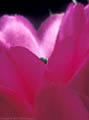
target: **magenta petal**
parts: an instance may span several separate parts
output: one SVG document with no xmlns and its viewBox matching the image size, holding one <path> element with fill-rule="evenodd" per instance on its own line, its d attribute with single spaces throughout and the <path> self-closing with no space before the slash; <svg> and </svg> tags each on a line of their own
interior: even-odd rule
<svg viewBox="0 0 89 120">
<path fill-rule="evenodd" d="M 53 50 L 55 45 L 58 34 L 60 27 L 62 19 L 64 14 L 55 14 L 49 17 L 49 18 L 44 21 L 38 30 L 38 34 L 40 39 L 40 41 L 39 41 L 41 49 L 43 49 L 44 53 L 45 56 L 42 57 L 49 58 L 52 53 Z"/>
<path fill-rule="evenodd" d="M 14 67 L 13 61 L 10 59 L 9 58 L 8 53 L 9 53 L 4 47 L 3 50 L 0 46 L 0 85 L 1 85 L 5 87 L 7 87 L 14 90 L 15 91 L 20 92 L 18 93 L 22 93 L 23 89 L 22 91 L 22 84 L 21 79 L 19 73 L 18 74 Z"/>
<path fill-rule="evenodd" d="M 89 22 L 89 4 L 87 5 L 86 5 L 84 9 L 85 9 L 85 13 L 88 24 Z"/>
<path fill-rule="evenodd" d="M 81 95 L 89 96 L 89 56 L 88 56 L 81 65 L 79 69 L 77 70 L 72 79 L 73 80 L 71 80 L 69 85 L 74 89 Z"/>
<path fill-rule="evenodd" d="M 71 40 L 71 38 L 65 38 L 67 39 L 60 42 L 57 41 L 55 48 L 51 57 L 49 58 L 48 63 L 48 70 L 46 70 L 45 75 L 45 79 L 53 82 L 57 83 L 57 84 L 61 82 L 63 83 L 64 81 L 64 83 L 68 81 L 70 79 L 72 70 L 71 71 L 72 65 L 72 61 L 74 49 L 74 39 Z"/>
<path fill-rule="evenodd" d="M 23 97 L 20 96 L 10 89 L 3 87 L 0 86 L 0 119 L 5 119 L 3 118 L 7 119 L 5 118 L 10 119 L 15 118 L 20 119 L 17 117 L 28 118 L 29 118 L 29 120 L 32 115 L 29 104 L 25 101 Z"/>
<path fill-rule="evenodd" d="M 85 15 L 83 6 L 80 4 L 76 4 L 78 5 L 71 5 L 65 14 L 63 18 L 62 24 L 61 24 L 58 37 L 53 53 L 48 61 L 48 69 L 45 76 L 49 81 L 52 81 L 57 83 L 61 82 L 64 83 L 70 81 L 72 77 L 75 72 L 75 71 L 80 63 L 80 57 L 82 60 L 80 53 L 82 53 L 83 52 L 79 52 L 79 49 L 82 44 L 82 48 L 83 48 L 83 44 L 80 42 L 82 41 L 78 41 L 83 31 L 83 27 L 85 24 Z M 82 56 L 83 58 L 85 54 L 84 55 L 85 51 Z M 81 18 L 82 20 L 80 23 Z"/>
<path fill-rule="evenodd" d="M 89 113 L 89 96 L 86 96 L 82 94 L 80 95 L 81 99 L 86 107 Z"/>
<path fill-rule="evenodd" d="M 31 104 L 33 104 L 34 100 L 34 97 L 40 88 L 41 86 L 42 88 L 43 82 L 43 75 L 45 68 L 45 64 L 33 54 L 29 51 L 28 50 L 28 49 L 20 47 L 14 47 L 16 48 L 12 48 L 8 50 L 4 48 L 0 49 L 1 53 L 0 54 L 0 85 L 7 87 L 17 92 L 27 100 Z"/>
<path fill-rule="evenodd" d="M 75 37 L 79 35 L 82 31 L 85 25 L 85 17 L 84 6 L 81 4 L 77 4 L 75 5 L 71 4 L 68 8 L 63 18 L 63 20 L 60 27 L 59 39 L 62 40 L 66 38 L 67 37 Z M 81 23 L 80 21 L 81 19 Z"/>
<path fill-rule="evenodd" d="M 71 89 L 68 88 L 64 86 L 59 85 L 61 86 L 58 87 L 53 85 L 49 85 L 42 89 L 36 99 L 36 107 L 35 114 L 36 120 L 88 120 L 89 118 L 89 114 L 81 99 L 80 98 L 76 93 L 76 92 Z"/>
<path fill-rule="evenodd" d="M 5 35 L 6 45 L 9 44 L 9 46 L 20 46 L 25 47 L 35 54 L 39 57 L 41 57 L 43 55 L 41 51 L 39 50 L 38 39 L 37 34 L 34 28 L 30 22 L 25 18 L 22 16 L 18 16 L 16 15 L 12 16 L 4 15 L 4 16 L 0 18 L 0 29 L 3 33 Z"/>
<path fill-rule="evenodd" d="M 26 95 L 27 100 L 33 105 L 34 101 L 34 98 L 37 93 L 42 86 L 44 85 L 44 80 L 43 82 L 44 78 L 43 79 L 44 75 L 44 72 L 46 67 L 44 63 L 33 54 L 26 49 L 21 47 L 14 47 L 16 48 L 11 48 L 10 52 L 9 53 L 9 58 L 14 66 L 15 71 L 16 70 L 20 77 L 23 85 L 24 91 Z"/>
</svg>

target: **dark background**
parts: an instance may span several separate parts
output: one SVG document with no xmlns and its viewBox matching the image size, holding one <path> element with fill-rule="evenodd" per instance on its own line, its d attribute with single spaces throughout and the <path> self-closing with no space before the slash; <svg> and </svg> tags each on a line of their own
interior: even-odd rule
<svg viewBox="0 0 89 120">
<path fill-rule="evenodd" d="M 0 3 L 0 14 L 5 14 L 5 13 L 9 14 L 13 14 L 15 13 L 28 15 L 36 17 L 42 16 L 48 13 L 50 8 L 52 12 L 55 12 L 60 11 L 60 12 L 66 9 L 66 8 L 71 1 L 72 3 L 72 0 L 20 0 L 22 1 L 18 0 L 17 1 L 15 0 L 11 0 L 13 1 L 4 0 L 6 1 L 1 0 Z M 87 0 L 76 0 L 79 2 L 86 4 L 87 2 Z"/>
<path fill-rule="evenodd" d="M 45 18 L 49 16 L 49 11 L 52 11 L 52 13 L 59 13 L 65 11 L 68 6 L 68 4 L 72 2 L 72 0 L 20 0 L 22 1 L 18 0 L 11 0 L 13 1 L 5 0 L 1 0 L 0 5 L 0 16 L 2 16 L 4 14 L 19 14 L 23 15 L 29 19 L 30 19 L 30 21 L 34 24 L 36 28 L 38 28 L 40 24 Z M 87 0 L 77 0 L 77 1 L 82 3 L 86 5 L 87 4 Z"/>
</svg>

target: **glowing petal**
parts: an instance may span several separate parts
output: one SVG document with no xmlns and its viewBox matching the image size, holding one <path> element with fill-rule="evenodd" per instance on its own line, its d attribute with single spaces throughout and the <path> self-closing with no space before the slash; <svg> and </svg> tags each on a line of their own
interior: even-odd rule
<svg viewBox="0 0 89 120">
<path fill-rule="evenodd" d="M 56 14 L 51 16 L 49 18 L 43 22 L 38 30 L 38 35 L 40 40 L 39 44 L 40 43 L 41 50 L 43 50 L 44 54 L 45 55 L 41 57 L 48 58 L 51 56 L 51 55 L 53 51 L 56 41 L 60 27 L 62 19 L 64 14 Z"/>
<path fill-rule="evenodd" d="M 31 21 L 29 21 L 25 18 L 24 17 L 15 15 L 13 16 L 4 15 L 4 16 L 0 18 L 0 27 L 1 33 L 2 31 L 5 36 L 6 44 L 9 44 L 9 46 L 20 46 L 24 47 L 28 49 L 39 57 L 40 57 L 44 54 L 39 50 L 39 46 L 37 42 L 38 40 L 37 34 L 34 28 L 30 22 Z"/>
</svg>

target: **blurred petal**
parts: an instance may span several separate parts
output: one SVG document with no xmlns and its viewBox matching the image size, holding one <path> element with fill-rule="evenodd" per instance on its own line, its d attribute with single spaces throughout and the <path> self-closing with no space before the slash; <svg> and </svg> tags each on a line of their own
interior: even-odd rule
<svg viewBox="0 0 89 120">
<path fill-rule="evenodd" d="M 18 120 L 18 117 L 25 118 L 23 117 L 28 118 L 29 118 L 29 120 L 32 115 L 29 104 L 27 104 L 23 97 L 19 96 L 14 92 L 11 90 L 7 88 L 3 87 L 0 86 L 0 119 L 5 119 L 3 118 L 8 119 L 9 118 L 10 119 L 15 118 L 16 119 L 17 118 Z"/>
<path fill-rule="evenodd" d="M 35 54 L 39 57 L 41 57 L 43 55 L 41 51 L 39 50 L 38 39 L 37 34 L 34 28 L 30 22 L 25 18 L 24 17 L 15 15 L 13 16 L 4 15 L 4 17 L 3 15 L 0 19 L 0 27 L 1 33 L 2 31 L 5 36 L 6 44 L 9 44 L 9 46 L 20 46 L 25 47 Z"/>
<path fill-rule="evenodd" d="M 84 104 L 86 107 L 89 113 L 89 97 L 81 94 L 80 96 L 82 101 L 84 102 Z"/>
<path fill-rule="evenodd" d="M 87 110 L 79 96 L 76 93 L 76 92 L 71 89 L 68 88 L 64 86 L 59 85 L 61 86 L 58 87 L 53 85 L 49 85 L 49 86 L 44 87 L 40 92 L 36 99 L 36 107 L 35 114 L 36 120 L 85 120 L 83 119 L 87 120 L 89 119 L 89 115 Z"/>
<path fill-rule="evenodd" d="M 68 9 L 63 18 L 62 24 L 61 24 L 58 37 L 53 53 L 48 61 L 48 69 L 45 76 L 47 80 L 52 81 L 57 83 L 61 82 L 64 83 L 70 81 L 72 77 L 75 72 L 75 71 L 78 67 L 79 64 L 80 66 L 80 57 L 82 60 L 79 50 L 81 45 L 83 48 L 83 44 L 79 41 L 78 43 L 79 37 L 81 35 L 83 31 L 83 27 L 85 24 L 85 15 L 83 6 L 80 4 L 76 4 L 78 5 L 70 5 Z M 84 54 L 81 56 L 84 57 Z M 81 19 L 81 23 L 80 21 Z"/>
<path fill-rule="evenodd" d="M 38 34 L 40 39 L 40 46 L 42 50 L 43 48 L 44 54 L 44 55 L 46 55 L 41 57 L 49 58 L 52 53 L 53 50 L 55 45 L 58 34 L 60 27 L 62 19 L 64 14 L 55 14 L 51 16 L 43 22 L 38 30 Z"/>
</svg>

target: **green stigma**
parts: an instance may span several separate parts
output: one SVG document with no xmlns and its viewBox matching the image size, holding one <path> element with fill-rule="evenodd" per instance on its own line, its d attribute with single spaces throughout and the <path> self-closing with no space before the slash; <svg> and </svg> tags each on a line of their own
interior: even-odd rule
<svg viewBox="0 0 89 120">
<path fill-rule="evenodd" d="M 47 63 L 47 59 L 42 57 L 39 59 L 44 62 L 46 65 Z"/>
</svg>

